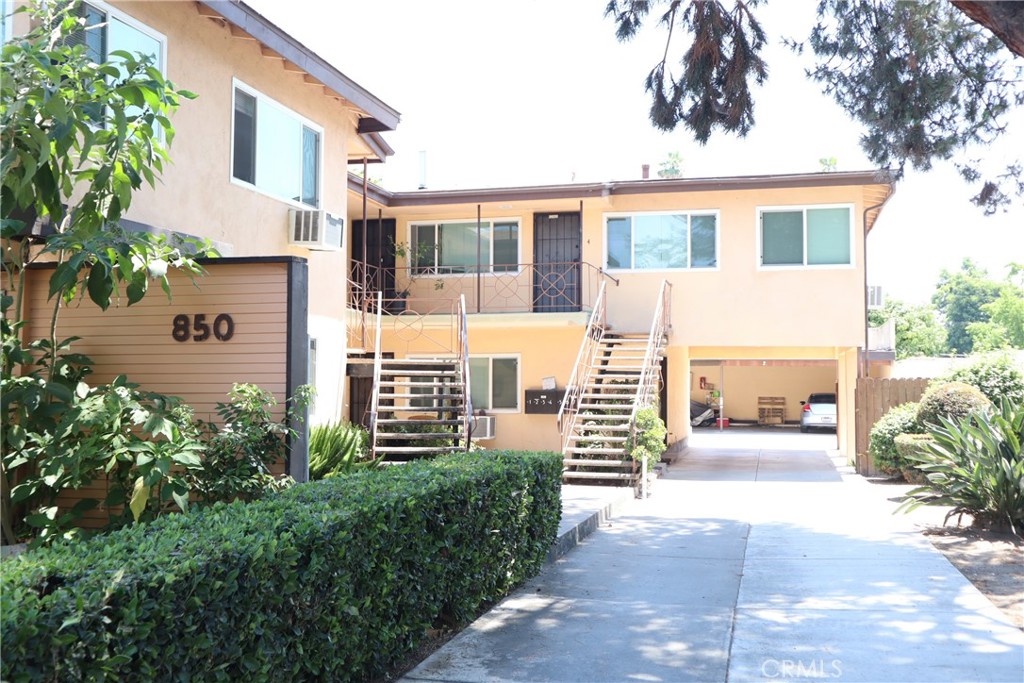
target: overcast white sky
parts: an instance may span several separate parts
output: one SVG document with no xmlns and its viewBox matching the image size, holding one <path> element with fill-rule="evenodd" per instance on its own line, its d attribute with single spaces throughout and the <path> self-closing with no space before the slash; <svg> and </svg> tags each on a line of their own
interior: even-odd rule
<svg viewBox="0 0 1024 683">
<path fill-rule="evenodd" d="M 814 19 L 814 0 L 791 0 L 766 6 L 759 11 L 773 46 L 767 55 L 771 71 L 768 84 L 757 93 L 756 128 L 745 140 L 715 134 L 707 146 L 697 146 L 683 129 L 663 134 L 649 124 L 644 78 L 665 49 L 662 31 L 647 30 L 628 44 L 617 43 L 612 20 L 603 18 L 604 0 L 525 0 L 497 3 L 469 0 L 392 1 L 248 0 L 249 4 L 403 114 L 398 130 L 385 135 L 397 155 L 370 170 L 389 190 L 415 190 L 420 180 L 420 151 L 427 151 L 427 186 L 439 189 L 636 179 L 647 162 L 654 172 L 670 151 L 681 153 L 686 177 L 818 171 L 821 157 L 837 157 L 839 170 L 866 170 L 872 167 L 858 147 L 859 128 L 803 73 L 804 62 L 778 43 L 782 37 L 805 38 Z M 949 165 L 943 165 L 926 174 L 911 173 L 901 182 L 869 239 L 869 279 L 895 297 L 911 301 L 927 301 L 942 268 L 956 269 L 967 255 L 1001 277 L 1009 260 L 1024 261 L 1024 204 L 1009 213 L 986 218 L 967 201 L 972 194 Z M 1024 110 L 1017 112 L 1012 127 L 1017 133 L 984 154 L 1024 153 Z"/>
</svg>

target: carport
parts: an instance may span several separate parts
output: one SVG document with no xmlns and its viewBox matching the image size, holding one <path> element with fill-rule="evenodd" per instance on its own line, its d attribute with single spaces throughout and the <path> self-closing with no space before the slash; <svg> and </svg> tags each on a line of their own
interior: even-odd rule
<svg viewBox="0 0 1024 683">
<path fill-rule="evenodd" d="M 757 359 L 693 359 L 690 363 L 689 398 L 715 407 L 717 415 L 727 418 L 728 430 L 740 425 L 761 428 L 762 431 L 792 431 L 786 427 L 799 425 L 801 404 L 812 393 L 839 393 L 836 360 L 820 359 L 761 358 Z M 694 436 L 720 430 L 694 429 Z M 829 434 L 829 448 L 837 448 L 835 437 Z"/>
</svg>

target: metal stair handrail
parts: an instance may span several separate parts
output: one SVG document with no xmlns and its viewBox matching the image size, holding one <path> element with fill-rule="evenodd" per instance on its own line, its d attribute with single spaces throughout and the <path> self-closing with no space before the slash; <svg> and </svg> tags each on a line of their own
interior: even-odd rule
<svg viewBox="0 0 1024 683">
<path fill-rule="evenodd" d="M 469 451 L 472 429 L 473 411 L 471 397 L 471 385 L 469 355 L 468 330 L 465 295 L 460 295 L 457 317 L 458 335 L 458 354 L 461 370 L 461 379 L 464 403 L 462 432 L 465 438 L 466 450 Z"/>
<path fill-rule="evenodd" d="M 643 408 L 651 405 L 660 374 L 660 364 L 659 357 L 663 341 L 671 326 L 671 283 L 667 280 L 663 280 L 660 290 L 648 340 L 636 395 L 630 417 L 627 443 L 632 442 L 635 434 L 637 413 Z M 647 470 L 646 459 L 643 463 L 641 485 L 642 497 L 646 497 Z"/>
<path fill-rule="evenodd" d="M 602 282 L 596 299 L 572 373 L 566 387 L 557 418 L 557 423 L 562 439 L 562 452 L 567 449 L 583 391 L 589 381 L 597 350 L 606 328 L 605 282 Z"/>
<path fill-rule="evenodd" d="M 376 322 L 374 353 L 374 365 L 369 417 L 369 442 L 371 451 L 370 455 L 371 459 L 377 458 L 376 443 L 378 408 L 382 367 L 382 344 L 381 333 L 382 329 L 381 318 L 383 307 L 382 293 L 377 291 Z"/>
</svg>

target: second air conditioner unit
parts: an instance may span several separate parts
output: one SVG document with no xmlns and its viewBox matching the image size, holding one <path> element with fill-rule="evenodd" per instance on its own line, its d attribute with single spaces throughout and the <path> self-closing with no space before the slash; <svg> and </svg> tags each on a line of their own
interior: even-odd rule
<svg viewBox="0 0 1024 683">
<path fill-rule="evenodd" d="M 288 234 L 290 244 L 316 250 L 337 251 L 343 249 L 344 227 L 344 218 L 329 213 L 323 210 L 307 210 L 289 209 Z"/>
</svg>

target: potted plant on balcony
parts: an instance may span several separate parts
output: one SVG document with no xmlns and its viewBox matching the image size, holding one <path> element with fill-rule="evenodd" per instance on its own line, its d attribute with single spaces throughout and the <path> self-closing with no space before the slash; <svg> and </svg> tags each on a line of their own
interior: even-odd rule
<svg viewBox="0 0 1024 683">
<path fill-rule="evenodd" d="M 400 313 L 406 310 L 406 302 L 413 285 L 421 276 L 434 269 L 433 265 L 426 265 L 431 262 L 434 255 L 434 248 L 428 245 L 420 244 L 414 246 L 407 242 L 397 242 L 392 239 L 392 247 L 395 258 L 405 260 L 407 276 L 403 287 L 395 291 L 394 299 L 389 302 L 387 309 L 392 313 Z M 442 290 L 445 282 L 439 277 L 434 282 L 434 290 Z"/>
</svg>

